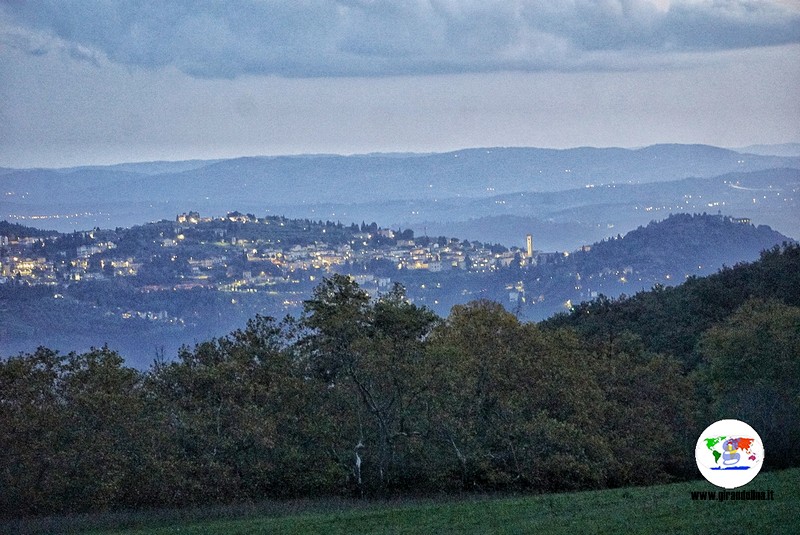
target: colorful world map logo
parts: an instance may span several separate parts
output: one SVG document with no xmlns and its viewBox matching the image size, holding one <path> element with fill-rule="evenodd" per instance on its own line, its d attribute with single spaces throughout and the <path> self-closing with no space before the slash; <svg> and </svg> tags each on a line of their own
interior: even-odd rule
<svg viewBox="0 0 800 535">
<path fill-rule="evenodd" d="M 728 489 L 733 489 L 741 486 L 751 481 L 759 472 L 763 463 L 764 453 L 763 443 L 755 430 L 746 423 L 738 420 L 729 419 L 718 421 L 708 427 L 700 436 L 697 443 L 695 452 L 698 468 L 705 478 L 714 485 Z"/>
</svg>

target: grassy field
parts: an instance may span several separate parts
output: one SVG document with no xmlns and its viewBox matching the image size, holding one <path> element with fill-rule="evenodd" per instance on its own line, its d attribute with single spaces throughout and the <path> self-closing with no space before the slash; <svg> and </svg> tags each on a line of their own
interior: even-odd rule
<svg viewBox="0 0 800 535">
<path fill-rule="evenodd" d="M 223 508 L 180 513 L 176 512 L 41 520 L 16 527 L 18 532 L 75 532 L 99 534 L 150 535 L 184 534 L 189 535 L 214 534 L 225 535 L 266 534 L 359 534 L 496 533 L 500 534 L 623 533 L 719 533 L 734 534 L 757 533 L 799 533 L 800 527 L 800 469 L 760 474 L 751 484 L 736 490 L 774 491 L 774 501 L 701 501 L 692 499 L 692 491 L 715 491 L 720 490 L 703 481 L 648 487 L 506 498 L 476 497 L 448 500 L 387 503 L 337 501 L 321 502 L 294 502 L 292 506 L 268 504 L 236 510 Z"/>
</svg>

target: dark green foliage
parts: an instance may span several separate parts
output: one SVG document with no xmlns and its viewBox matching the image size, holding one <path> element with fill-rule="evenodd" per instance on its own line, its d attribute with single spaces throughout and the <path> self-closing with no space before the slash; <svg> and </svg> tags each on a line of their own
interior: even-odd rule
<svg viewBox="0 0 800 535">
<path fill-rule="evenodd" d="M 138 491 L 135 479 L 142 427 L 142 400 L 139 394 L 140 372 L 122 366 L 123 358 L 106 348 L 63 357 L 42 347 L 32 355 L 13 357 L 2 363 L 0 370 L 0 421 L 3 491 L 0 495 L 0 510 L 4 515 L 99 509 L 138 501 L 129 494 Z"/>
<path fill-rule="evenodd" d="M 302 376 L 302 369 L 285 348 L 285 331 L 291 325 L 275 323 L 271 318 L 256 316 L 245 328 L 221 339 L 215 339 L 181 351 L 177 362 L 156 365 L 148 376 L 147 385 L 157 416 L 157 431 L 161 441 L 153 466 L 166 480 L 153 482 L 158 494 L 152 497 L 156 502 L 176 504 L 222 502 L 259 496 L 288 496 L 312 493 L 330 484 L 326 451 L 315 444 L 324 428 L 323 418 L 308 419 L 315 409 L 311 389 Z"/>
<path fill-rule="evenodd" d="M 423 397 L 428 390 L 424 340 L 438 319 L 431 311 L 408 303 L 402 286 L 395 286 L 392 291 L 373 302 L 351 279 L 340 275 L 324 281 L 315 291 L 312 299 L 306 302 L 304 324 L 312 331 L 300 342 L 307 352 L 309 368 L 318 380 L 317 387 L 328 390 L 330 397 L 347 411 L 337 419 L 341 433 L 336 448 L 353 448 L 349 459 L 343 459 L 352 472 L 349 483 L 358 494 L 370 491 L 385 492 L 397 487 L 412 486 L 415 477 L 406 470 L 423 472 L 426 463 L 423 445 L 424 412 Z"/>
<path fill-rule="evenodd" d="M 441 439 L 447 446 L 447 452 L 465 488 L 511 488 L 562 489 L 605 484 L 605 466 L 609 452 L 603 438 L 598 435 L 602 411 L 602 394 L 592 356 L 570 332 L 544 333 L 532 325 L 524 325 L 498 305 L 490 302 L 478 302 L 455 309 L 432 341 L 436 351 L 446 356 L 434 401 L 439 408 L 436 420 Z"/>
<path fill-rule="evenodd" d="M 713 275 L 702 278 L 690 278 L 682 286 L 667 288 L 657 286 L 651 291 L 613 300 L 604 297 L 576 306 L 571 313 L 558 315 L 543 323 L 547 327 L 571 326 L 594 341 L 606 340 L 611 342 L 624 331 L 629 331 L 641 339 L 647 349 L 653 352 L 670 354 L 682 360 L 690 367 L 694 367 L 697 360 L 694 349 L 701 336 L 707 329 L 728 317 L 751 297 L 777 300 L 791 306 L 800 306 L 800 244 L 779 247 L 763 252 L 759 261 L 724 269 Z"/>
<path fill-rule="evenodd" d="M 36 514 L 57 510 L 57 499 L 52 492 L 57 483 L 53 468 L 59 463 L 58 455 L 61 448 L 60 426 L 62 414 L 57 392 L 58 382 L 61 376 L 64 358 L 45 348 L 39 348 L 35 353 L 24 356 L 8 358 L 0 367 L 0 394 L 2 398 L 0 405 L 0 464 L 3 490 L 0 494 L 0 512 L 4 516 Z"/>
<path fill-rule="evenodd" d="M 722 417 L 746 420 L 759 431 L 767 446 L 767 464 L 774 467 L 798 466 L 795 444 L 800 440 L 800 368 L 799 247 L 791 246 L 766 252 L 758 263 L 726 269 L 711 277 L 618 300 L 599 299 L 541 325 L 524 323 L 494 302 L 478 301 L 454 308 L 445 320 L 407 301 L 402 286 L 373 299 L 350 278 L 336 275 L 318 285 L 301 318 L 278 321 L 260 315 L 227 336 L 182 349 L 174 362 L 157 361 L 145 373 L 126 367 L 118 354 L 106 348 L 62 356 L 45 348 L 0 360 L 0 516 L 12 517 L 108 509 L 241 502 L 273 497 L 418 495 L 424 493 L 503 490 L 546 491 L 641 485 L 696 476 L 692 453 L 698 434 L 711 422 Z"/>
<path fill-rule="evenodd" d="M 796 447 L 800 440 L 800 308 L 786 305 L 775 300 L 751 299 L 744 303 L 733 315 L 704 333 L 698 348 L 702 360 L 696 376 L 710 388 L 708 407 L 711 419 L 717 419 L 734 417 L 748 422 L 757 430 L 768 449 L 769 465 L 779 467 L 796 466 L 800 461 L 800 454 Z"/>
</svg>

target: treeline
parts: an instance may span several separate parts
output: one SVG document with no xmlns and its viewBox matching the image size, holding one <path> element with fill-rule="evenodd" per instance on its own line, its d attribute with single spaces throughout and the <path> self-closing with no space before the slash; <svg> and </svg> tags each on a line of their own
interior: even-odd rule
<svg viewBox="0 0 800 535">
<path fill-rule="evenodd" d="M 692 368 L 696 366 L 698 357 L 697 344 L 701 337 L 712 325 L 719 324 L 736 312 L 748 299 L 757 298 L 776 301 L 794 307 L 800 307 L 800 245 L 786 244 L 763 252 L 758 261 L 733 267 L 725 267 L 717 273 L 706 277 L 690 277 L 683 285 L 672 287 L 656 286 L 653 290 L 613 299 L 603 297 L 578 305 L 568 314 L 559 314 L 540 324 L 549 327 L 572 327 L 596 344 L 605 341 L 612 343 L 616 334 L 630 332 L 640 339 L 649 351 L 673 355 Z"/>
<path fill-rule="evenodd" d="M 670 303 L 683 291 L 687 300 L 703 287 L 699 279 L 674 290 L 660 290 L 617 301 L 601 300 L 543 324 L 523 323 L 496 303 L 481 301 L 455 307 L 446 319 L 408 302 L 401 287 L 373 300 L 349 278 L 334 275 L 316 288 L 300 319 L 275 320 L 257 315 L 245 328 L 181 351 L 174 362 L 157 361 L 144 373 L 124 365 L 123 357 L 108 348 L 63 356 L 45 348 L 0 361 L 0 512 L 7 517 L 120 508 L 176 506 L 302 496 L 339 495 L 370 496 L 492 490 L 552 491 L 648 484 L 697 476 L 693 448 L 701 430 L 720 417 L 744 419 L 756 428 L 766 445 L 768 467 L 800 465 L 800 314 L 797 278 L 798 246 L 767 252 L 759 262 L 724 271 L 709 279 L 719 295 L 696 294 L 707 305 L 691 308 Z M 685 331 L 694 344 L 688 352 L 678 341 Z"/>
</svg>

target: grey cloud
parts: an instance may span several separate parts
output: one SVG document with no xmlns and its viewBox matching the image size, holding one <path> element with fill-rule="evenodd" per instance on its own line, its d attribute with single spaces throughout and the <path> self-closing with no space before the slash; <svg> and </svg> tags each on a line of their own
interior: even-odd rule
<svg viewBox="0 0 800 535">
<path fill-rule="evenodd" d="M 59 0 L 39 0 L 35 2 L 7 2 L 0 8 L 15 27 L 0 40 L 35 54 L 48 50 L 40 41 L 48 36 L 59 40 L 73 55 L 92 60 L 98 52 L 114 62 L 147 68 L 174 67 L 193 76 L 229 78 L 247 74 L 271 74 L 296 77 L 325 76 L 369 76 L 509 70 L 571 70 L 631 67 L 640 55 L 643 63 L 671 53 L 768 46 L 800 42 L 800 11 L 777 1 L 724 0 L 672 2 L 669 10 L 660 10 L 647 0 L 575 0 L 564 2 L 545 0 L 476 1 L 438 0 L 398 2 L 389 0 L 245 1 L 238 2 L 137 0 L 132 2 Z"/>
</svg>

